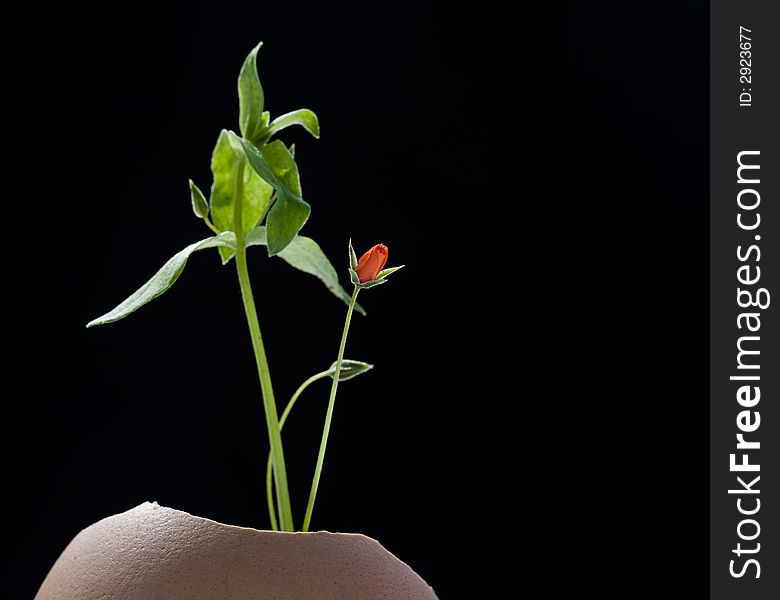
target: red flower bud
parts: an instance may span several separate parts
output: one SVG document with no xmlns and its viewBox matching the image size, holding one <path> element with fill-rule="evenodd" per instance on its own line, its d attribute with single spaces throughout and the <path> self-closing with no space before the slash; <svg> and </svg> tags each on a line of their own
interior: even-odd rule
<svg viewBox="0 0 780 600">
<path fill-rule="evenodd" d="M 375 279 L 386 263 L 388 256 L 388 248 L 382 244 L 377 244 L 371 248 L 364 254 L 360 258 L 354 270 L 357 274 L 361 284 Z"/>
</svg>

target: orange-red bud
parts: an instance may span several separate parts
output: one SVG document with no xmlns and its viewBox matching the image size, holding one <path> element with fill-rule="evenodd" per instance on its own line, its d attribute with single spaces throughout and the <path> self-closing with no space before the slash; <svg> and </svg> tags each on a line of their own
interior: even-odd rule
<svg viewBox="0 0 780 600">
<path fill-rule="evenodd" d="M 374 280 L 387 262 L 388 254 L 388 248 L 382 244 L 377 244 L 371 248 L 364 254 L 360 258 L 354 270 L 357 274 L 361 284 Z"/>
</svg>

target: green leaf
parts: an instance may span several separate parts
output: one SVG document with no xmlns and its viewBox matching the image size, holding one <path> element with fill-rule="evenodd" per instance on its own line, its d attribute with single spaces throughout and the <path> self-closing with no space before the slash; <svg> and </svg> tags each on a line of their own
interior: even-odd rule
<svg viewBox="0 0 780 600">
<path fill-rule="evenodd" d="M 258 51 L 262 45 L 261 41 L 247 56 L 241 69 L 238 80 L 239 105 L 240 111 L 239 119 L 240 129 L 243 137 L 252 140 L 258 139 L 262 134 L 264 127 L 263 119 L 264 101 L 264 93 L 259 79 L 256 62 Z"/>
<path fill-rule="evenodd" d="M 233 132 L 222 129 L 212 155 L 211 166 L 214 178 L 210 201 L 213 223 L 219 231 L 234 231 L 234 206 L 236 174 L 238 164 L 243 148 L 239 139 Z M 269 209 L 273 188 L 251 168 L 244 168 L 244 193 L 242 203 L 242 218 L 244 234 L 256 226 Z M 219 248 L 224 264 L 233 255 L 233 251 L 228 248 Z"/>
<path fill-rule="evenodd" d="M 406 265 L 400 265 L 400 266 L 388 268 L 383 270 L 378 273 L 375 279 L 383 279 L 394 272 L 397 271 L 405 266 Z"/>
<path fill-rule="evenodd" d="M 248 160 L 254 171 L 276 190 L 278 198 L 269 211 L 267 219 L 268 235 L 268 255 L 273 256 L 281 252 L 293 240 L 308 218 L 311 208 L 301 197 L 301 189 L 297 166 L 287 148 L 278 140 L 264 146 L 259 150 L 249 142 L 241 140 Z"/>
<path fill-rule="evenodd" d="M 235 173 L 237 158 L 230 144 L 227 130 L 221 130 L 211 158 L 211 168 L 213 176 L 213 180 L 210 197 L 210 205 L 212 217 L 215 226 L 221 231 L 232 230 L 233 218 L 233 196 L 235 181 Z"/>
<path fill-rule="evenodd" d="M 270 119 L 270 112 L 266 111 L 264 111 L 261 115 L 261 119 L 260 126 L 262 130 L 266 130 L 268 126 Z"/>
<path fill-rule="evenodd" d="M 313 136 L 318 139 L 320 136 L 320 130 L 317 116 L 313 111 L 303 108 L 288 113 L 280 116 L 273 120 L 267 130 L 263 135 L 264 139 L 270 139 L 273 135 L 286 128 L 295 125 L 300 125 Z"/>
<path fill-rule="evenodd" d="M 235 237 L 231 231 L 191 244 L 176 254 L 164 264 L 154 276 L 124 301 L 111 311 L 87 324 L 88 327 L 110 323 L 121 319 L 125 317 L 168 290 L 181 274 L 190 255 L 195 251 L 215 247 L 234 247 Z"/>
<path fill-rule="evenodd" d="M 374 365 L 360 361 L 347 359 L 343 359 L 339 375 L 339 381 L 345 381 L 351 379 L 372 369 L 373 369 Z M 332 379 L 335 374 L 336 370 L 336 362 L 334 362 L 329 369 L 328 373 Z"/>
<path fill-rule="evenodd" d="M 296 236 L 292 241 L 278 256 L 297 269 L 316 277 L 336 296 L 349 305 L 352 296 L 340 285 L 336 271 L 324 253 L 316 242 L 310 238 L 303 236 Z M 247 246 L 260 245 L 267 245 L 267 228 L 263 226 L 258 226 L 247 234 L 246 239 Z M 365 310 L 357 303 L 355 309 L 365 316 Z"/>
<path fill-rule="evenodd" d="M 189 185 L 191 193 L 192 210 L 198 218 L 204 219 L 208 217 L 209 207 L 204 195 L 194 182 L 190 178 Z"/>
<path fill-rule="evenodd" d="M 291 191 L 299 196 L 302 195 L 299 172 L 291 152 L 279 139 L 266 144 L 260 148 L 260 152 L 275 174 Z"/>
</svg>

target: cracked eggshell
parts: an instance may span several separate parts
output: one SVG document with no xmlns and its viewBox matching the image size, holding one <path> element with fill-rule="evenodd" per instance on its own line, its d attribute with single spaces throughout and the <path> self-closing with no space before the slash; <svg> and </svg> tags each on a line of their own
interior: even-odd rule
<svg viewBox="0 0 780 600">
<path fill-rule="evenodd" d="M 227 525 L 147 502 L 126 512 L 103 519 L 80 532 L 67 547 L 51 569 L 34 600 L 376 600 L 437 600 L 433 590 L 408 566 L 386 550 L 376 541 L 363 535 L 322 532 L 294 533 L 264 531 Z"/>
</svg>

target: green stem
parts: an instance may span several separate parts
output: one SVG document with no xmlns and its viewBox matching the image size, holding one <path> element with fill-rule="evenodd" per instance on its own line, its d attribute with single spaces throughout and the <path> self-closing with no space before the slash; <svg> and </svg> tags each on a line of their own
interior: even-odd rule
<svg viewBox="0 0 780 600">
<path fill-rule="evenodd" d="M 343 332 L 338 353 L 335 369 L 325 421 L 323 432 L 309 498 L 303 524 L 302 531 L 307 532 L 309 527 L 317 492 L 323 464 L 331 424 L 337 389 L 339 384 L 341 367 L 352 314 L 356 301 L 357 296 L 361 288 L 356 286 L 351 299 L 347 313 Z"/>
<path fill-rule="evenodd" d="M 276 486 L 276 491 L 281 529 L 287 531 L 294 530 L 280 429 L 268 364 L 266 357 L 247 267 L 246 244 L 243 231 L 242 213 L 244 160 L 240 160 L 237 168 L 235 188 L 234 221 L 236 240 L 236 264 L 243 302 L 246 314 L 260 381 Z"/>
<path fill-rule="evenodd" d="M 327 370 L 314 375 L 303 382 L 290 399 L 282 414 L 279 423 L 279 429 L 282 430 L 285 423 L 298 398 L 307 387 L 312 383 L 329 375 L 331 371 Z M 275 531 L 278 529 L 277 524 L 274 499 L 273 496 L 273 482 L 272 461 L 270 451 L 269 453 L 266 471 L 266 491 L 268 506 L 272 527 Z"/>
<path fill-rule="evenodd" d="M 207 216 L 203 218 L 205 223 L 215 234 L 219 235 L 222 232 L 217 228 L 216 228 Z"/>
</svg>

